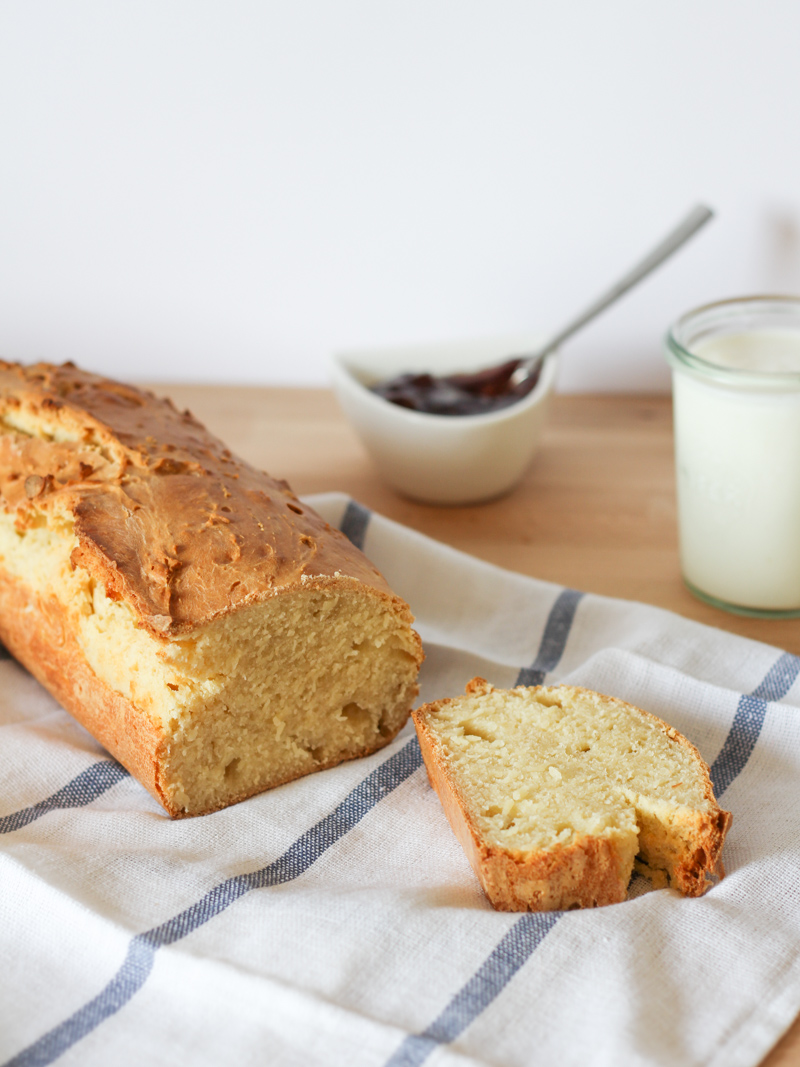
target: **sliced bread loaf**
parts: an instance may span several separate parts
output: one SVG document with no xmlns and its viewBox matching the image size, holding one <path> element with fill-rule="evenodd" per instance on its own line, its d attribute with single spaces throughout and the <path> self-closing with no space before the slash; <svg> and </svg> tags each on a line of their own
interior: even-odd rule
<svg viewBox="0 0 800 1067">
<path fill-rule="evenodd" d="M 239 460 L 188 412 L 139 389 L 82 372 L 71 364 L 22 366 L 0 362 L 0 640 L 53 694 L 176 817 L 211 812 L 279 784 L 386 746 L 406 722 L 416 692 L 422 649 L 408 608 L 364 555 L 295 496 L 287 484 Z"/>
</svg>

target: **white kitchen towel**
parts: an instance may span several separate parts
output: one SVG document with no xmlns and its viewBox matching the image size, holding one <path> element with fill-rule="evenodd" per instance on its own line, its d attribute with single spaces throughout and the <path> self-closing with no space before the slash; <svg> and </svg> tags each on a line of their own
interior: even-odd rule
<svg viewBox="0 0 800 1067">
<path fill-rule="evenodd" d="M 752 1065 L 758 1063 L 800 1010 L 800 658 L 645 606 L 588 595 L 501 570 L 451 550 L 335 494 L 312 499 L 314 506 L 362 547 L 414 610 L 427 655 L 422 676 L 422 699 L 459 693 L 475 673 L 500 686 L 562 680 L 614 694 L 664 717 L 695 743 L 710 766 L 720 801 L 735 816 L 725 849 L 726 877 L 701 899 L 688 899 L 635 878 L 627 902 L 591 911 L 518 915 L 492 912 L 428 784 L 412 726 L 376 755 L 302 779 L 213 815 L 175 822 L 9 657 L 0 664 L 0 1061 L 20 1067 L 57 1063 L 100 1067 L 151 1064 L 383 1067 L 494 1065 Z"/>
</svg>

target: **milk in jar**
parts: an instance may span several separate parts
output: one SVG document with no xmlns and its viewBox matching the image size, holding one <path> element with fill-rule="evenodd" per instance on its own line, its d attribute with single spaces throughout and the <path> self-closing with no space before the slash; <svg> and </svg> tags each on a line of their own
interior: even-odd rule
<svg viewBox="0 0 800 1067">
<path fill-rule="evenodd" d="M 755 615 L 800 615 L 800 298 L 752 298 L 711 305 L 683 317 L 667 335 L 667 354 L 673 369 L 673 383 L 680 553 L 684 578 L 693 592 L 720 607 Z"/>
</svg>

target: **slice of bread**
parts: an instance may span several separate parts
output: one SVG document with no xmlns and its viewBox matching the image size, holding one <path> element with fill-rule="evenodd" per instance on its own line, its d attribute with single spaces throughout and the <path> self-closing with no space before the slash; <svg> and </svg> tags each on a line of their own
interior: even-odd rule
<svg viewBox="0 0 800 1067">
<path fill-rule="evenodd" d="M 620 700 L 580 688 L 565 686 L 497 690 L 481 678 L 474 678 L 463 696 L 424 705 L 412 713 L 428 773 L 453 829 L 494 908 L 507 911 L 541 911 L 605 905 L 624 901 L 634 866 L 658 885 L 668 885 L 686 895 L 699 896 L 709 887 L 709 874 L 722 874 L 719 856 L 732 816 L 717 805 L 707 767 L 693 745 L 661 719 Z"/>
</svg>

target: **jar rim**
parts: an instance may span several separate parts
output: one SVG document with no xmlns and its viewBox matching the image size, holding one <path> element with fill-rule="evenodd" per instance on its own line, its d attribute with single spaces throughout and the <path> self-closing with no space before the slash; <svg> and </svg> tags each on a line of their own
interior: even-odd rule
<svg viewBox="0 0 800 1067">
<path fill-rule="evenodd" d="M 774 314 L 776 321 L 773 326 L 784 316 L 788 320 L 785 325 L 800 332 L 800 296 L 782 295 L 775 294 L 738 297 L 707 303 L 685 313 L 670 326 L 665 337 L 665 345 L 668 362 L 674 367 L 692 370 L 701 376 L 741 387 L 756 386 L 771 388 L 800 387 L 800 371 L 756 371 L 722 365 L 703 358 L 690 350 L 686 339 L 688 333 L 693 341 L 699 336 L 709 336 L 715 333 L 734 332 L 737 325 L 743 330 L 746 321 L 760 311 Z M 697 335 L 689 333 L 692 326 L 698 330 Z"/>
</svg>

